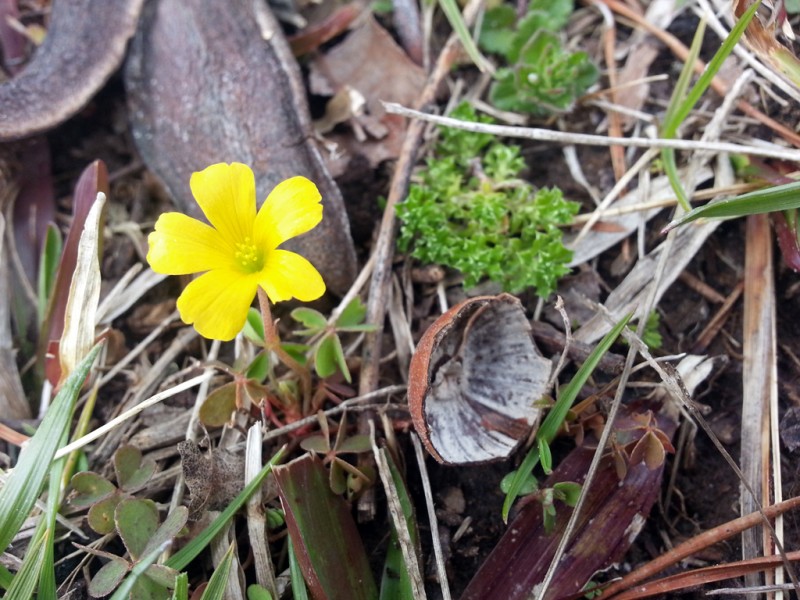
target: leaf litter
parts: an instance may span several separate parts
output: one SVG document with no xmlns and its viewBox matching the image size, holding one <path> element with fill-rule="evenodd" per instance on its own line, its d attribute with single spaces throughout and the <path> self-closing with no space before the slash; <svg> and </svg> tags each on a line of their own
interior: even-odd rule
<svg viewBox="0 0 800 600">
<path fill-rule="evenodd" d="M 350 30 L 325 40 L 302 61 L 302 72 L 285 50 L 280 31 L 258 8 L 255 13 L 222 10 L 215 24 L 226 23 L 241 34 L 238 45 L 228 38 L 227 47 L 207 32 L 214 30 L 213 14 L 163 1 L 145 9 L 126 65 L 127 91 L 114 79 L 91 100 L 105 77 L 87 77 L 79 94 L 65 93 L 67 109 L 18 121 L 7 138 L 36 135 L 44 127 L 55 158 L 51 170 L 45 160 L 41 177 L 52 177 L 58 196 L 62 230 L 72 232 L 66 246 L 74 250 L 83 227 L 66 217 L 86 192 L 71 190 L 88 161 L 82 157 L 89 140 L 109 169 L 108 183 L 98 183 L 99 162 L 88 172 L 95 190 L 107 187 L 111 205 L 124 206 L 129 219 L 110 211 L 103 254 L 103 300 L 122 273 L 141 263 L 145 235 L 125 237 L 126 222 L 145 233 L 171 197 L 179 207 L 187 205 L 188 174 L 218 160 L 250 162 L 265 187 L 298 165 L 323 187 L 329 229 L 306 241 L 338 294 L 362 295 L 368 323 L 382 324 L 388 311 L 392 327 L 377 331 L 349 331 L 336 348 L 331 365 L 346 361 L 344 368 L 324 369 L 325 385 L 320 387 L 322 408 L 330 416 L 342 414 L 343 441 L 370 432 L 355 430 L 380 416 L 390 461 L 378 458 L 379 478 L 367 460 L 336 457 L 375 482 L 410 487 L 411 512 L 404 512 L 401 489 L 390 493 L 394 525 L 406 520 L 411 535 L 398 535 L 391 543 L 404 544 L 401 560 L 416 556 L 422 566 L 433 553 L 438 557 L 438 578 L 426 571 L 424 587 L 408 581 L 410 596 L 465 594 L 463 597 L 489 598 L 496 582 L 524 588 L 519 598 L 535 589 L 542 597 L 565 597 L 609 576 L 593 576 L 625 558 L 617 573 L 645 564 L 666 549 L 660 532 L 677 542 L 736 516 L 729 508 L 739 495 L 739 483 L 700 433 L 684 447 L 676 430 L 681 402 L 693 403 L 671 369 L 623 371 L 620 379 L 620 353 L 648 355 L 633 338 L 629 349 L 615 345 L 618 361 L 603 362 L 579 393 L 552 448 L 538 445 L 542 461 L 554 465 L 517 507 L 509 530 L 501 524 L 501 479 L 519 463 L 531 442 L 527 426 L 517 438 L 524 446 L 509 462 L 466 468 L 433 465 L 422 487 L 433 487 L 428 502 L 423 502 L 407 441 L 414 409 L 410 416 L 401 389 L 406 375 L 400 347 L 419 342 L 437 316 L 466 298 L 459 273 L 447 270 L 429 282 L 411 277 L 410 264 L 394 249 L 394 203 L 401 201 L 416 164 L 426 159 L 438 133 L 400 115 L 390 102 L 430 112 L 432 101 L 453 107 L 466 87 L 472 95 L 487 84 L 456 52 L 441 49 L 449 26 L 437 19 L 433 36 L 425 39 L 439 59 L 430 77 L 391 39 L 392 19 L 362 15 L 349 22 Z M 756 270 L 752 264 L 773 249 L 763 219 L 685 226 L 665 239 L 658 232 L 672 217 L 651 204 L 673 197 L 653 155 L 630 148 L 624 151 L 626 166 L 615 171 L 606 150 L 590 144 L 575 151 L 587 183 L 602 194 L 596 209 L 586 192 L 569 192 L 584 205 L 566 245 L 573 252 L 572 266 L 599 279 L 601 292 L 592 302 L 570 293 L 568 277 L 557 290 L 584 311 L 567 309 L 575 332 L 546 333 L 538 323 L 542 303 L 529 291 L 520 294 L 523 317 L 512 333 L 545 347 L 555 364 L 562 352 L 578 362 L 564 361 L 558 379 L 563 389 L 593 346 L 624 314 L 637 313 L 640 336 L 654 310 L 664 315 L 660 355 L 667 366 L 675 355 L 695 345 L 701 327 L 717 334 L 704 341 L 708 356 L 722 355 L 730 362 L 712 378 L 703 392 L 711 421 L 741 418 L 742 438 L 756 445 L 741 448 L 742 458 L 773 454 L 774 465 L 795 453 L 795 381 L 800 353 L 795 344 L 794 274 L 779 261 Z M 357 548 L 365 543 L 369 557 L 384 554 L 388 531 L 379 499 L 376 517 L 359 528 L 349 521 L 350 507 L 336 494 L 326 500 L 332 506 L 308 511 L 301 496 L 287 497 L 289 486 L 329 489 L 329 473 L 320 459 L 298 458 L 319 430 L 317 414 L 291 413 L 287 404 L 296 393 L 284 377 L 269 382 L 275 396 L 266 404 L 248 397 L 234 403 L 228 425 L 208 431 L 212 449 L 207 457 L 193 450 L 200 434 L 195 417 L 208 393 L 227 381 L 213 372 L 212 358 L 256 370 L 257 347 L 242 339 L 234 348 L 209 347 L 184 330 L 169 309 L 176 285 L 133 273 L 121 283 L 105 323 L 125 348 L 116 366 L 101 381 L 94 420 L 83 425 L 85 433 L 150 398 L 146 411 L 126 413 L 121 425 L 92 446 L 79 439 L 90 469 L 113 479 L 109 460 L 118 456 L 127 437 L 158 467 L 134 493 L 141 500 L 166 502 L 172 489 L 174 511 L 183 496 L 178 482 L 182 455 L 192 509 L 200 516 L 207 508 L 223 509 L 242 488 L 243 431 L 259 419 L 270 424 L 266 407 L 285 420 L 263 435 L 270 456 L 281 442 L 290 442 L 294 453 L 280 475 L 283 505 L 265 494 L 266 522 L 282 505 L 290 537 L 307 542 L 293 552 L 311 588 L 341 590 L 352 584 L 338 579 L 316 561 L 315 553 L 339 555 L 354 552 L 362 572 L 379 572 Z M 533 120 L 529 124 L 548 132 L 547 141 L 523 141 L 522 155 L 529 169 L 520 176 L 550 185 L 580 190 L 573 182 L 550 180 L 548 166 L 564 160 L 554 144 L 581 143 L 572 132 L 603 136 L 611 114 L 620 111 L 624 132 L 645 146 L 658 135 L 649 129 L 662 113 L 678 68 L 672 64 L 685 58 L 678 37 L 688 44 L 697 18 L 687 9 L 673 13 L 667 3 L 652 2 L 633 11 L 611 0 L 574 12 L 562 41 L 585 50 L 597 64 L 605 64 L 599 25 L 615 27 L 611 54 L 622 71 L 611 89 L 601 82 L 567 114 L 553 120 Z M 796 166 L 795 138 L 785 132 L 797 126 L 775 107 L 794 101 L 785 66 L 794 43 L 769 13 L 758 14 L 758 29 L 748 32 L 747 60 L 764 63 L 758 68 L 775 76 L 715 84 L 721 103 L 710 93 L 688 118 L 680 140 L 701 140 L 684 146 L 680 177 L 690 197 L 707 189 L 729 190 L 735 178 L 727 158 L 720 151 L 770 155 L 766 160 Z M 351 246 L 346 223 L 348 199 L 340 196 L 332 178 L 360 168 L 391 186 L 384 221 L 373 241 L 361 247 Z M 557 484 L 584 481 L 613 398 L 619 387 L 620 414 L 612 426 L 611 441 L 599 457 L 569 542 L 561 543 L 577 499 Z M 31 364 L 9 364 L 3 371 L 2 425 L 23 431 L 24 411 L 11 412 L 23 389 L 30 396 Z M 689 280 L 708 286 L 718 297 L 735 299 L 720 326 L 711 328 L 713 314 L 709 310 L 694 319 L 674 318 L 683 300 L 704 301 Z M 3 326 L 12 321 L 17 357 L 36 357 L 35 317 L 3 298 Z M 129 553 L 109 545 L 89 571 L 94 574 L 113 553 L 124 560 L 105 589 L 111 592 L 120 578 L 151 550 L 146 544 L 131 541 L 124 525 L 116 528 Z M 42 231 L 27 239 L 9 210 L 15 201 L 3 198 L 5 222 L 14 224 L 16 250 L 6 242 L 1 256 L 39 257 Z M 780 468 L 770 474 L 774 496 L 764 489 L 751 509 L 757 511 L 748 523 L 757 525 L 758 509 L 779 503 L 781 486 L 789 495 L 796 485 L 797 472 Z M 279 554 L 286 525 L 273 521 L 263 543 L 272 549 L 278 582 L 271 582 L 261 569 L 256 582 L 277 592 L 288 561 Z M 447 518 L 423 533 L 420 546 L 411 541 L 426 516 L 434 520 L 445 490 L 457 490 L 464 499 L 458 518 Z M 30 161 L 17 142 L 5 142 L 0 151 L 10 190 L 24 182 L 19 160 Z M 331 538 L 312 525 L 315 512 L 331 511 L 345 548 L 328 548 Z M 208 57 L 221 61 L 205 72 L 180 69 L 180 60 L 204 44 Z M 160 36 L 154 13 L 164 11 L 193 34 Z M 786 549 L 797 548 L 797 530 L 793 519 L 774 525 Z M 13 278 L 27 275 L 30 288 L 36 290 L 33 262 L 7 259 Z M 108 115 L 115 112 L 129 115 L 136 148 Z M 558 545 L 564 545 L 570 578 L 549 566 Z M 536 392 L 535 412 L 547 413 L 559 390 Z M 83 590 L 89 583 L 77 569 L 60 583 L 64 590 Z M 243 546 L 230 566 L 252 583 Z M 13 437 L 2 433 L 4 468 L 14 465 Z M 70 44 L 70 25 L 47 31 L 53 44 Z M 490 321 L 480 325 L 508 344 L 507 323 Z M 39 77 L 48 52 L 35 53 L 27 77 Z M 460 368 L 461 356 L 448 352 L 435 370 Z M 718 559 L 733 563 L 738 558 L 738 541 L 723 549 Z M 357 279 L 355 255 L 377 257 Z M 192 566 L 192 585 L 210 580 L 211 571 Z M 757 528 L 749 558 L 774 552 L 762 546 Z M 311 107 L 318 127 L 314 133 L 307 111 L 305 82 L 316 105 Z M 742 418 L 743 395 L 764 405 Z M 156 47 L 142 40 L 166 39 L 164 55 L 146 57 Z M 143 301 L 158 308 L 156 322 L 143 319 Z M 56 295 L 69 285 L 68 267 L 56 278 Z M 249 53 L 252 45 L 266 45 L 260 65 Z M 230 543 L 219 540 L 215 561 L 222 563 Z M 415 415 L 421 435 L 437 422 Z M 199 394 L 189 388 L 170 394 L 176 383 L 202 385 Z M 724 442 L 731 455 L 739 452 L 739 435 Z M 781 124 L 756 130 L 749 118 L 769 125 L 774 114 Z M 21 556 L 28 536 L 20 536 L 11 549 Z M 377 583 L 363 582 L 358 591 L 371 597 Z M 756 301 L 762 320 L 744 319 Z M 285 339 L 292 339 L 288 316 L 280 321 Z M 217 472 L 234 473 L 231 492 Z M 617 254 L 627 252 L 633 258 L 611 268 Z M 760 433 L 782 431 L 785 445 Z M 408 17 L 399 2 L 395 7 L 397 23 Z M 335 373 L 351 374 L 357 392 Z M 353 232 L 355 239 L 369 240 L 374 231 Z M 108 30 L 124 46 L 126 31 Z M 743 278 L 744 309 L 735 300 Z M 524 557 L 538 556 L 541 564 L 532 569 Z M 329 314 L 333 302 L 319 304 L 320 314 Z M 747 585 L 762 583 L 759 575 L 747 575 Z M 135 584 L 153 590 L 146 576 Z M 485 295 L 500 291 L 492 287 L 475 290 Z M 147 519 L 153 529 L 166 517 Z M 56 559 L 70 552 L 59 544 Z M 523 561 L 518 572 L 508 557 Z M 791 579 L 791 572 L 765 581 Z M 692 467 L 686 459 L 693 454 L 699 457 Z M 767 361 L 756 369 L 752 357 Z M 203 499 L 221 498 L 205 508 Z M 14 94 L 7 81 L 1 93 Z M 153 511 L 131 503 L 130 510 Z M 35 370 L 45 363 L 42 349 Z M 16 204 L 33 202 L 16 195 Z M 380 499 L 380 488 L 367 488 Z"/>
</svg>

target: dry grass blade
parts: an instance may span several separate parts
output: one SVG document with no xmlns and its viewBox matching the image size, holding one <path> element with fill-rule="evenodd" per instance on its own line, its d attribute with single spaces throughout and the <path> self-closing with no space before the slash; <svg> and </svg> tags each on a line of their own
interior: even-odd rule
<svg viewBox="0 0 800 600">
<path fill-rule="evenodd" d="M 254 559 L 257 583 L 268 590 L 275 599 L 279 597 L 268 541 L 267 521 L 262 506 L 262 493 L 260 488 L 257 488 L 247 502 L 247 523 L 250 545 Z M 263 467 L 261 457 L 261 423 L 259 422 L 248 428 L 247 443 L 245 484 L 249 482 L 256 477 Z"/>
<path fill-rule="evenodd" d="M 614 596 L 608 600 L 635 600 L 661 594 L 672 594 L 702 585 L 728 579 L 744 576 L 746 580 L 751 577 L 757 577 L 758 573 L 780 565 L 781 561 L 779 557 L 758 557 L 752 559 L 692 570 L 640 585 Z M 747 590 L 764 591 L 762 586 L 751 587 L 735 590 L 742 594 L 754 593 Z M 787 558 L 792 561 L 800 561 L 800 551 L 787 553 Z"/>
<path fill-rule="evenodd" d="M 413 594 L 413 600 L 423 600 L 427 598 L 416 547 L 412 541 L 399 497 L 386 456 L 386 451 L 378 448 L 375 438 L 374 422 L 370 421 L 370 437 L 372 449 L 378 470 L 386 495 L 390 515 L 395 529 L 411 584 L 411 590 Z"/>
<path fill-rule="evenodd" d="M 777 403 L 776 316 L 772 253 L 772 237 L 767 215 L 752 215 L 747 221 L 745 268 L 744 277 L 743 370 L 743 398 L 741 428 L 741 469 L 751 487 L 759 495 L 762 506 L 770 504 L 770 412 Z M 764 540 L 758 530 L 748 530 L 742 534 L 742 555 L 745 560 L 772 553 L 768 540 Z M 740 511 L 743 515 L 752 512 L 757 504 L 747 491 L 741 489 Z M 754 586 L 762 583 L 758 572 L 745 575 L 746 586 Z"/>
<path fill-rule="evenodd" d="M 419 438 L 415 435 L 411 434 L 416 459 L 422 481 L 432 538 L 437 574 L 443 600 L 451 600 L 451 596 L 446 569 L 443 556 L 442 544 L 438 531 L 438 524 L 433 501 L 431 485 L 427 470 L 425 463 L 425 458 Z"/>
</svg>

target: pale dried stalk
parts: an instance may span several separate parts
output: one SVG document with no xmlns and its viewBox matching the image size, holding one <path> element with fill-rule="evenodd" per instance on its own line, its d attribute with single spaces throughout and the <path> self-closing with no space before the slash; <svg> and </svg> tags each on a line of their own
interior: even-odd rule
<svg viewBox="0 0 800 600">
<path fill-rule="evenodd" d="M 116 409 L 120 413 L 127 411 L 134 414 L 140 412 L 136 410 L 139 403 L 151 393 L 164 378 L 164 374 L 170 367 L 179 355 L 185 352 L 187 347 L 198 335 L 194 329 L 190 327 L 179 332 L 168 348 L 161 354 L 156 362 L 146 370 L 144 375 L 135 388 L 131 390 L 130 396 Z M 101 464 L 109 460 L 112 455 L 118 448 L 121 440 L 126 432 L 127 426 L 113 431 L 103 440 L 93 453 L 94 460 Z"/>
<path fill-rule="evenodd" d="M 127 421 L 144 410 L 166 399 L 200 384 L 211 376 L 207 373 L 196 377 L 169 389 L 159 393 L 147 399 L 93 431 L 58 450 L 54 456 L 54 460 L 65 457 L 73 451 L 81 448 L 109 432 L 119 425 Z"/>
<path fill-rule="evenodd" d="M 261 487 L 259 485 L 247 501 L 247 524 L 250 544 L 253 554 L 257 583 L 265 588 L 272 594 L 272 598 L 280 598 L 277 587 L 268 541 L 267 520 L 261 503 L 262 495 Z M 262 469 L 261 445 L 261 423 L 259 422 L 248 428 L 245 473 L 245 486 L 254 479 Z"/>
</svg>

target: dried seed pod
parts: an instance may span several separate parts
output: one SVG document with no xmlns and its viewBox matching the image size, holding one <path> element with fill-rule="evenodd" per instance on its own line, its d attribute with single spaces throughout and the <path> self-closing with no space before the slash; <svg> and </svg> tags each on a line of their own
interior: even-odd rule
<svg viewBox="0 0 800 600">
<path fill-rule="evenodd" d="M 529 434 L 538 417 L 539 409 L 535 404 L 545 391 L 552 363 L 540 355 L 531 338 L 530 327 L 519 300 L 508 294 L 468 299 L 446 312 L 424 334 L 411 361 L 408 392 L 409 404 L 415 428 L 429 452 L 440 462 L 447 464 L 479 463 L 507 458 Z"/>
</svg>

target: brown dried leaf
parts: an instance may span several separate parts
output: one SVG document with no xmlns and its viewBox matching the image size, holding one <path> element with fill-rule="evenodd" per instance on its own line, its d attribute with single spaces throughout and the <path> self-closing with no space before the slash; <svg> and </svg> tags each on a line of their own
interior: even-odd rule
<svg viewBox="0 0 800 600">
<path fill-rule="evenodd" d="M 324 95 L 334 95 L 346 87 L 359 93 L 366 101 L 364 114 L 351 117 L 351 126 L 357 132 L 363 129 L 367 135 L 366 140 L 361 140 L 351 132 L 334 133 L 325 137 L 337 145 L 337 157 L 328 157 L 328 165 L 334 175 L 344 173 L 353 157 L 359 155 L 367 158 L 371 167 L 398 156 L 405 134 L 405 119 L 385 113 L 380 101 L 389 101 L 412 105 L 424 87 L 426 76 L 424 70 L 410 59 L 373 17 L 369 17 L 342 42 L 325 55 L 319 55 L 311 64 L 310 84 L 313 92 Z"/>
<path fill-rule="evenodd" d="M 204 453 L 195 442 L 188 440 L 179 443 L 177 447 L 182 460 L 182 465 L 186 484 L 191 494 L 189 505 L 190 519 L 197 520 L 205 510 L 223 510 L 244 487 L 244 462 L 243 457 L 221 449 L 213 449 Z"/>
</svg>

